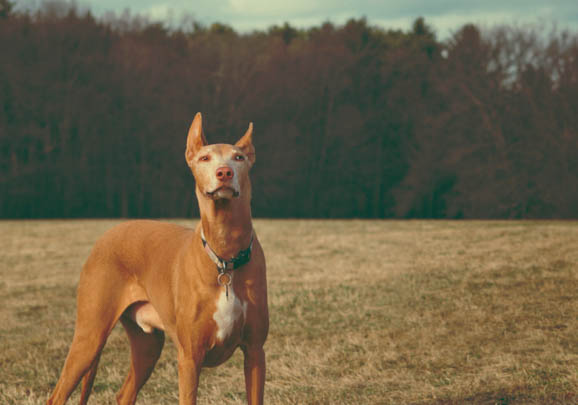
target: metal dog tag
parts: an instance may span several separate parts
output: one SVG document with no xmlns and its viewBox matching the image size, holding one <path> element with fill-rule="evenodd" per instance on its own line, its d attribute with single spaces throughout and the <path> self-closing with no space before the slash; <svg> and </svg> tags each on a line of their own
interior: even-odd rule
<svg viewBox="0 0 578 405">
<path fill-rule="evenodd" d="M 219 274 L 217 278 L 218 284 L 221 286 L 225 286 L 226 292 L 226 298 L 228 299 L 229 294 L 228 293 L 229 286 L 231 285 L 232 281 L 232 274 L 223 272 L 224 273 L 219 273 Z"/>
</svg>

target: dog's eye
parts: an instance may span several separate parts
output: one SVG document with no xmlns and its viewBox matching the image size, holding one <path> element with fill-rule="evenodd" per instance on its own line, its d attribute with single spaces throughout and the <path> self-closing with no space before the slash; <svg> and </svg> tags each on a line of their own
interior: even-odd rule
<svg viewBox="0 0 578 405">
<path fill-rule="evenodd" d="M 235 160 L 238 161 L 244 161 L 245 159 L 246 158 L 242 155 L 235 155 Z"/>
<path fill-rule="evenodd" d="M 203 155 L 205 156 L 201 156 L 199 159 L 199 161 L 201 161 L 206 162 L 210 160 L 210 157 L 207 155 Z"/>
</svg>

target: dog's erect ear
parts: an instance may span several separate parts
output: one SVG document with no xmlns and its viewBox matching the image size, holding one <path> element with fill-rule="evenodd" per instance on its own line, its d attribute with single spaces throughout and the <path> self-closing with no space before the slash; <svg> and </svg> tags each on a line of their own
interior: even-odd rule
<svg viewBox="0 0 578 405">
<path fill-rule="evenodd" d="M 208 144 L 203 132 L 202 123 L 202 116 L 199 111 L 195 116 L 188 133 L 186 151 L 185 155 L 187 163 L 192 168 L 192 162 L 193 158 L 200 148 Z"/>
<path fill-rule="evenodd" d="M 246 132 L 242 138 L 234 145 L 239 147 L 247 156 L 252 166 L 255 162 L 255 149 L 252 142 L 253 124 L 251 121 Z"/>
</svg>

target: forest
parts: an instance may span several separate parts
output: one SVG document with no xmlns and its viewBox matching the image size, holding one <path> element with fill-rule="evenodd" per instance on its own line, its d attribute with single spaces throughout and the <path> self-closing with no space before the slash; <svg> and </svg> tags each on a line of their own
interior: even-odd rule
<svg viewBox="0 0 578 405">
<path fill-rule="evenodd" d="M 154 22 L 130 13 L 97 17 L 69 2 L 46 1 L 33 11 L 16 11 L 14 1 L 0 0 L 0 218 L 155 217 L 188 217 L 198 215 L 193 180 L 183 155 L 189 125 L 196 112 L 203 112 L 205 133 L 210 143 L 234 143 L 253 121 L 257 162 L 252 171 L 254 216 L 276 218 L 578 218 L 578 33 L 547 26 L 504 25 L 484 28 L 468 23 L 441 41 L 426 20 L 418 17 L 407 32 L 372 25 L 370 17 L 350 20 L 341 26 L 328 22 L 303 30 L 287 24 L 244 33 L 217 22 L 207 26 L 187 17 L 177 26 Z"/>
</svg>

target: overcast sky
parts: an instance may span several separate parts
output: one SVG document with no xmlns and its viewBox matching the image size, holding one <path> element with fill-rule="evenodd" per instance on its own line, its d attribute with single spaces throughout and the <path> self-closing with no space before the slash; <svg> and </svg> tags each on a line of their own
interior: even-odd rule
<svg viewBox="0 0 578 405">
<path fill-rule="evenodd" d="M 100 15 L 107 11 L 113 11 L 119 14 L 125 9 L 130 9 L 131 13 L 145 15 L 154 20 L 165 20 L 172 16 L 174 22 L 180 21 L 180 16 L 185 13 L 191 16 L 196 20 L 208 25 L 216 21 L 228 24 L 242 32 L 266 28 L 272 25 L 287 22 L 298 27 L 309 27 L 329 20 L 340 25 L 350 18 L 367 17 L 370 24 L 390 28 L 408 29 L 416 17 L 423 16 L 429 24 L 433 26 L 439 37 L 445 37 L 469 21 L 486 26 L 502 23 L 524 24 L 529 23 L 556 22 L 559 28 L 566 28 L 578 32 L 578 0 L 267 0 L 86 0 L 76 0 L 77 4 L 89 6 L 95 14 Z"/>
</svg>

